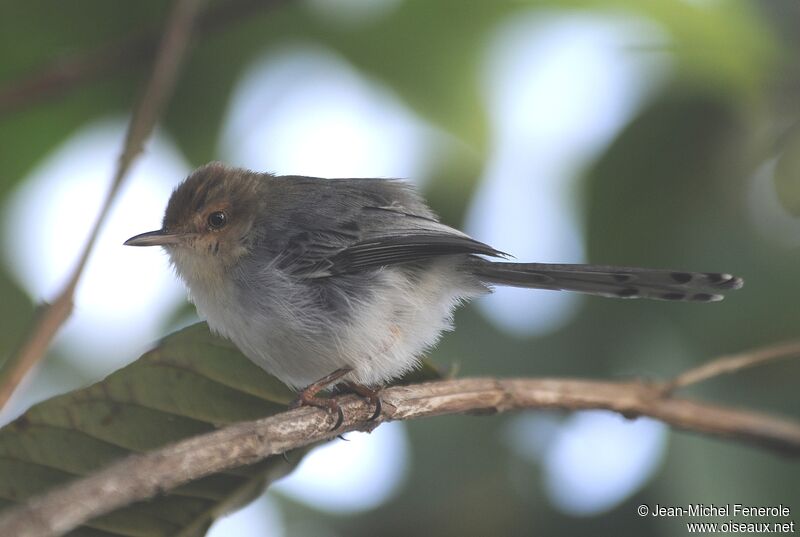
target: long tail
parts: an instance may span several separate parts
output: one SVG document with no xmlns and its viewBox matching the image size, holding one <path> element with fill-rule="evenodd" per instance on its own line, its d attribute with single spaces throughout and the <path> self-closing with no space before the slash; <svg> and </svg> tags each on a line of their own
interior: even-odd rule
<svg viewBox="0 0 800 537">
<path fill-rule="evenodd" d="M 743 279 L 724 273 L 692 272 L 595 265 L 494 262 L 479 258 L 471 258 L 467 269 L 485 283 L 528 288 L 572 291 L 615 298 L 644 298 L 660 300 L 702 302 L 722 301 L 724 292 L 742 287 Z"/>
</svg>

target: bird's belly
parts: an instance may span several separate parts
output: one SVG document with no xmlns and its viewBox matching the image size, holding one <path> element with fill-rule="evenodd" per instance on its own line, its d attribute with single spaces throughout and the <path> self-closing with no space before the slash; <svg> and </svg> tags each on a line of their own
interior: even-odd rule
<svg viewBox="0 0 800 537">
<path fill-rule="evenodd" d="M 462 281 L 454 269 L 425 271 L 412 281 L 402 271 L 389 268 L 381 271 L 369 284 L 370 293 L 359 292 L 357 297 L 343 297 L 343 301 L 349 305 L 347 310 L 328 311 L 324 305 L 313 303 L 319 293 L 309 293 L 307 289 L 297 288 L 289 292 L 284 286 L 280 296 L 272 299 L 265 294 L 255 307 L 226 311 L 219 309 L 201 312 L 207 319 L 212 330 L 229 339 L 249 358 L 265 370 L 293 388 L 302 388 L 340 368 L 348 367 L 354 370 L 347 379 L 364 385 L 375 386 L 384 384 L 417 367 L 420 355 L 437 342 L 442 332 L 451 328 L 452 309 L 462 301 L 486 291 L 479 285 Z"/>
</svg>

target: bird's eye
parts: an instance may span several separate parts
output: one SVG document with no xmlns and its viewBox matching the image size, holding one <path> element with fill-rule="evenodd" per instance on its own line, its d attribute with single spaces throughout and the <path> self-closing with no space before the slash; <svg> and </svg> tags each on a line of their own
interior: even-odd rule
<svg viewBox="0 0 800 537">
<path fill-rule="evenodd" d="M 207 221 L 208 225 L 211 230 L 218 230 L 222 228 L 226 225 L 227 221 L 227 215 L 221 211 L 217 211 L 212 213 L 208 216 Z"/>
</svg>

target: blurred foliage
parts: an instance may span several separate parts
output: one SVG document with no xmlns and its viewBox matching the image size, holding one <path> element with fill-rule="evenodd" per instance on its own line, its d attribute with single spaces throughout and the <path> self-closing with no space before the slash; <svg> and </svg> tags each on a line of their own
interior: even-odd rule
<svg viewBox="0 0 800 537">
<path fill-rule="evenodd" d="M 165 125 L 194 164 L 204 163 L 212 155 L 230 90 L 244 66 L 268 48 L 307 38 L 328 45 L 369 75 L 382 80 L 400 94 L 416 111 L 482 151 L 486 149 L 487 131 L 479 85 L 482 51 L 489 35 L 500 22 L 535 7 L 554 9 L 589 7 L 604 15 L 626 10 L 632 15 L 651 17 L 675 38 L 671 49 L 687 82 L 716 89 L 720 95 L 737 96 L 752 94 L 761 84 L 765 69 L 772 61 L 769 34 L 745 2 L 736 2 L 738 9 L 704 8 L 670 0 L 647 2 L 495 2 L 448 0 L 402 2 L 392 14 L 374 24 L 357 27 L 338 27 L 310 12 L 302 2 L 287 2 L 285 6 L 265 8 L 279 2 L 215 1 L 210 9 L 245 13 L 241 18 L 199 40 L 166 117 Z M 47 151 L 88 120 L 112 113 L 127 114 L 148 62 L 124 37 L 150 37 L 154 42 L 167 5 L 157 0 L 147 0 L 119 8 L 98 0 L 86 0 L 58 10 L 43 2 L 6 2 L 0 9 L 0 45 L 3 51 L 0 81 L 11 82 L 47 66 L 54 67 L 71 55 L 91 54 L 106 47 L 129 49 L 127 61 L 119 61 L 80 85 L 35 106 L 5 112 L 0 130 L 0 160 L 9 164 L 0 184 L 0 195 L 23 176 Z M 197 128 L 198 111 L 202 111 L 203 128 Z"/>
<path fill-rule="evenodd" d="M 211 1 L 215 16 L 207 20 L 163 124 L 192 164 L 212 160 L 231 90 L 247 65 L 266 51 L 310 40 L 336 51 L 367 76 L 385 84 L 416 112 L 463 143 L 463 151 L 437 161 L 426 194 L 445 220 L 456 225 L 464 215 L 493 144 L 480 83 L 487 43 L 499 24 L 526 14 L 626 16 L 652 21 L 668 39 L 654 51 L 669 54 L 673 67 L 669 78 L 585 173 L 583 192 L 589 258 L 596 262 L 725 270 L 744 276 L 748 284 L 731 300 L 709 306 L 588 300 L 572 324 L 545 337 L 520 339 L 501 332 L 471 308 L 458 312 L 458 331 L 446 338 L 433 357 L 438 364 L 461 363 L 461 374 L 620 376 L 669 376 L 712 356 L 796 337 L 800 324 L 797 241 L 757 227 L 749 198 L 757 170 L 772 170 L 776 198 L 793 214 L 800 212 L 800 107 L 800 4 L 794 0 L 706 2 L 617 0 L 561 1 L 406 0 L 372 22 L 337 24 L 300 2 Z M 360 517 L 331 517 L 284 500 L 286 524 L 314 520 L 342 535 L 510 535 L 591 533 L 597 535 L 674 534 L 678 528 L 661 520 L 637 518 L 633 512 L 638 503 L 736 502 L 763 505 L 797 500 L 798 466 L 747 447 L 675 433 L 661 473 L 637 496 L 600 517 L 572 518 L 553 511 L 539 485 L 539 469 L 514 458 L 500 443 L 506 419 L 469 417 L 414 423 L 409 427 L 415 457 L 408 486 L 395 501 Z M 138 48 L 64 90 L 55 87 L 26 105 L 3 109 L 3 88 L 74 58 L 156 36 L 169 4 L 156 0 L 122 3 L 87 0 L 67 3 L 7 0 L 0 7 L 0 202 L 48 152 L 89 121 L 113 114 L 127 114 L 142 85 L 149 57 Z M 796 415 L 798 364 L 785 362 L 692 388 L 698 397 Z M 0 352 L 7 355 L 32 312 L 32 303 L 2 267 L 0 274 Z M 513 487 L 511 475 L 526 482 L 528 488 Z"/>
<path fill-rule="evenodd" d="M 800 216 L 800 181 L 798 177 L 800 170 L 800 128 L 795 127 L 783 143 L 775 165 L 774 177 L 776 189 L 780 200 L 784 207 L 794 216 Z"/>
</svg>

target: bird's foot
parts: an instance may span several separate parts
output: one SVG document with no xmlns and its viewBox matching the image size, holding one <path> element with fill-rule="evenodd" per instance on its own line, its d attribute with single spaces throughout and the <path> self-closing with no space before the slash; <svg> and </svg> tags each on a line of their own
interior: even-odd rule
<svg viewBox="0 0 800 537">
<path fill-rule="evenodd" d="M 343 412 L 336 400 L 316 396 L 320 391 L 336 383 L 344 376 L 353 370 L 350 368 L 341 368 L 311 384 L 298 393 L 297 397 L 289 406 L 289 408 L 298 408 L 304 406 L 311 406 L 325 410 L 330 414 L 336 414 L 337 418 L 335 423 L 331 430 L 336 430 L 342 425 L 344 418 Z"/>
<path fill-rule="evenodd" d="M 380 397 L 380 393 L 381 389 L 374 389 L 348 380 L 345 384 L 349 390 L 353 392 L 366 400 L 371 404 L 375 406 L 375 410 L 372 416 L 367 421 L 374 421 L 381 415 L 382 409 L 382 401 Z"/>
</svg>

